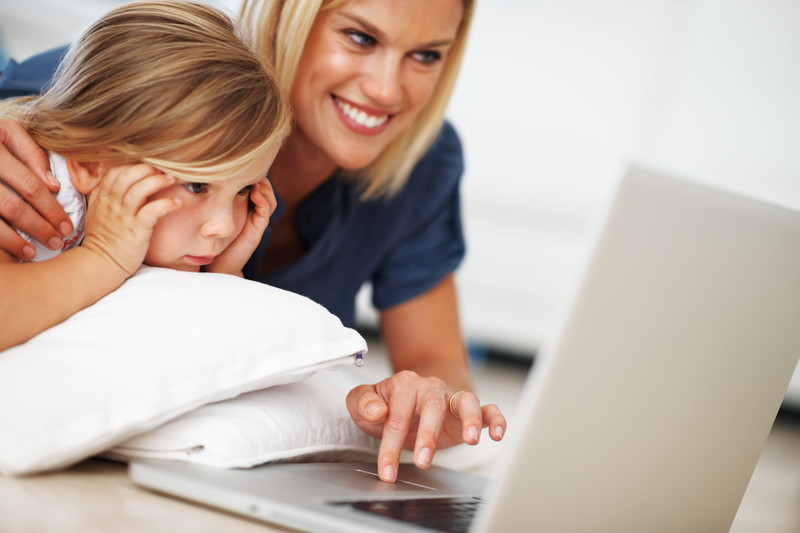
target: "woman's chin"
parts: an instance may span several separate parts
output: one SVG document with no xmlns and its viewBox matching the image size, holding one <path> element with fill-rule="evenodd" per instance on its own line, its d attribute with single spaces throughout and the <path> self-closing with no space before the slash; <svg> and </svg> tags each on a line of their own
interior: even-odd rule
<svg viewBox="0 0 800 533">
<path fill-rule="evenodd" d="M 350 148 L 352 149 L 341 150 L 339 156 L 334 159 L 339 168 L 349 171 L 355 171 L 366 167 L 375 161 L 380 155 L 382 151 L 374 150 L 360 150 L 357 148 Z"/>
</svg>

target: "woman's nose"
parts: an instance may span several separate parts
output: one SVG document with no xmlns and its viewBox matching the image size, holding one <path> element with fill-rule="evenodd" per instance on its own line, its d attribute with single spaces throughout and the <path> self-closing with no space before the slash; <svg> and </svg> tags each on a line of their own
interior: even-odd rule
<svg viewBox="0 0 800 533">
<path fill-rule="evenodd" d="M 227 206 L 213 205 L 208 208 L 204 216 L 204 220 L 201 226 L 201 233 L 203 237 L 212 238 L 225 238 L 231 236 L 235 230 L 235 223 L 233 209 L 231 205 Z"/>
<path fill-rule="evenodd" d="M 400 102 L 402 94 L 402 59 L 387 53 L 375 58 L 370 63 L 361 84 L 361 89 L 368 98 L 378 105 L 391 106 Z"/>
</svg>

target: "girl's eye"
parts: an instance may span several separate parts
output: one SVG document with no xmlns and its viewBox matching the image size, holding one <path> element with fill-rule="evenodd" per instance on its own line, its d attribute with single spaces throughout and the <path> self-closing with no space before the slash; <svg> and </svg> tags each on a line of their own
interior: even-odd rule
<svg viewBox="0 0 800 533">
<path fill-rule="evenodd" d="M 243 196 L 247 196 L 249 197 L 250 192 L 254 189 L 255 185 L 248 185 L 241 189 L 238 193 L 238 195 Z"/>
<path fill-rule="evenodd" d="M 362 32 L 355 30 L 346 30 L 344 33 L 353 43 L 360 47 L 365 48 L 372 46 L 376 43 L 376 40 L 372 37 Z"/>
<path fill-rule="evenodd" d="M 196 194 L 201 194 L 207 191 L 208 184 L 202 183 L 186 183 L 185 186 L 191 193 Z"/>
<path fill-rule="evenodd" d="M 441 60 L 441 53 L 437 51 L 431 50 L 426 51 L 421 51 L 415 52 L 411 55 L 419 62 L 428 65 L 433 64 Z"/>
</svg>

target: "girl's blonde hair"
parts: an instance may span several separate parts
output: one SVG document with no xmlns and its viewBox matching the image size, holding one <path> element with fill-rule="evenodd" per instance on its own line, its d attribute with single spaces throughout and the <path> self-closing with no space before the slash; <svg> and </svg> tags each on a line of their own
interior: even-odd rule
<svg viewBox="0 0 800 533">
<path fill-rule="evenodd" d="M 423 106 L 414 122 L 391 143 L 378 158 L 365 168 L 346 173 L 365 181 L 364 198 L 371 198 L 385 194 L 391 195 L 403 187 L 414 167 L 429 148 L 441 128 L 445 112 L 462 62 L 474 8 L 474 0 L 463 0 L 463 17 L 436 88 L 428 102 Z M 290 90 L 296 74 L 305 43 L 318 12 L 345 4 L 348 0 L 244 0 L 241 13 L 243 21 L 255 37 L 254 42 L 257 50 L 265 55 L 273 63 L 277 77 L 286 90 Z"/>
<path fill-rule="evenodd" d="M 290 131 L 291 119 L 288 98 L 269 66 L 243 39 L 239 30 L 225 14 L 204 4 L 182 1 L 137 2 L 114 9 L 91 26 L 69 50 L 50 85 L 40 97 L 18 99 L 5 113 L 19 119 L 40 146 L 69 158 L 87 162 L 118 159 L 142 161 L 184 180 L 207 182 L 224 178 L 246 169 L 270 147 L 282 142 Z"/>
</svg>

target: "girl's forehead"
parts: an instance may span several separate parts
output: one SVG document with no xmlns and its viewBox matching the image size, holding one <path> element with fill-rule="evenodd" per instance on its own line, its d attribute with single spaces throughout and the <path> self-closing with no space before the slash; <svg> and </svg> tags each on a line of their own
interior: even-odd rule
<svg viewBox="0 0 800 533">
<path fill-rule="evenodd" d="M 171 154 L 171 157 L 155 160 L 149 160 L 145 162 L 163 173 L 171 175 L 177 179 L 179 183 L 201 183 L 210 184 L 231 181 L 247 184 L 256 183 L 266 176 L 282 144 L 279 140 L 261 146 L 249 152 L 235 156 L 226 161 L 216 161 L 204 167 L 185 154 Z"/>
</svg>

